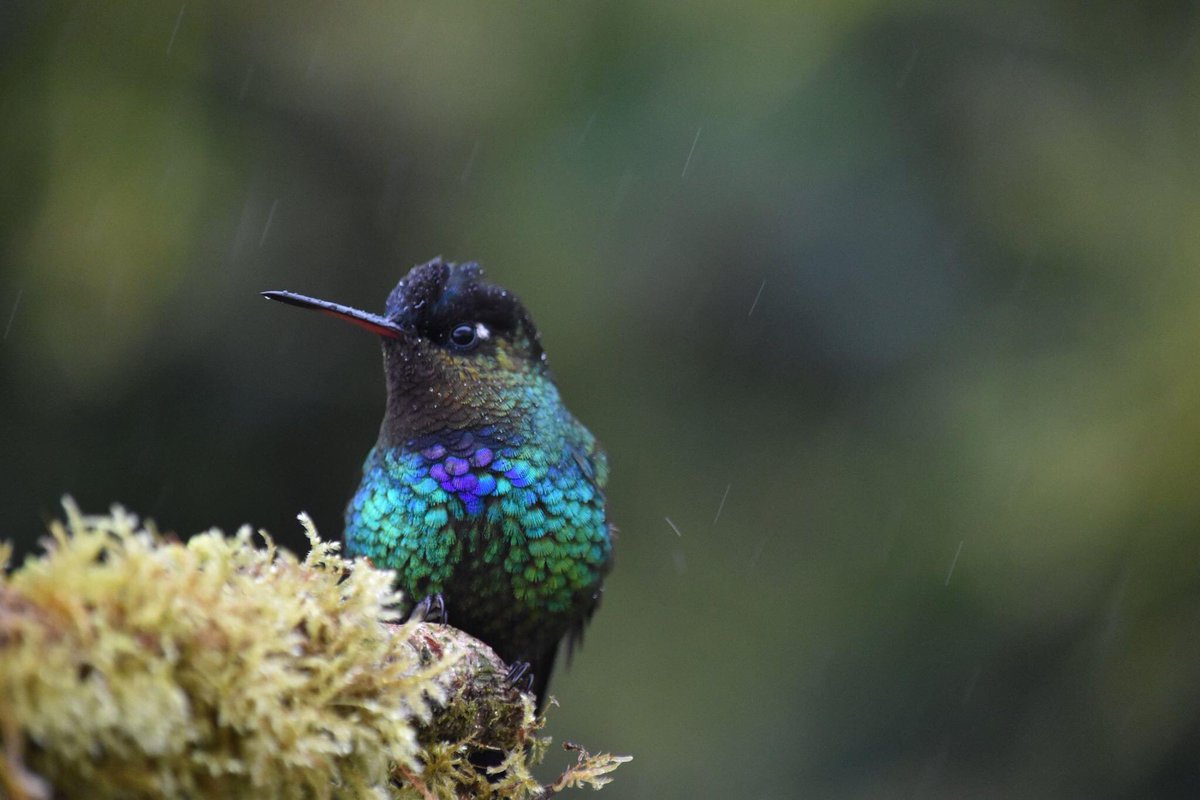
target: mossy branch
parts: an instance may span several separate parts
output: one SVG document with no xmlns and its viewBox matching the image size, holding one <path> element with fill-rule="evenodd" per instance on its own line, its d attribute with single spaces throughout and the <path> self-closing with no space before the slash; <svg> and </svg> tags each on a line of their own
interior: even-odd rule
<svg viewBox="0 0 1200 800">
<path fill-rule="evenodd" d="M 548 798 L 569 786 L 602 786 L 625 757 L 580 753 L 577 763 L 546 787 L 529 772 L 549 746 L 530 698 L 505 682 L 505 666 L 486 645 L 448 626 L 399 622 L 391 574 L 341 557 L 337 544 L 321 541 L 307 517 L 301 517 L 312 546 L 304 560 L 276 547 L 264 533 L 259 548 L 248 527 L 228 538 L 215 529 L 179 543 L 116 506 L 108 516 L 85 516 L 67 499 L 65 522 L 54 523 L 42 554 L 9 571 L 11 547 L 0 544 L 0 656 L 0 794 L 20 800 L 157 796 L 320 798 Z M 503 765 L 487 774 L 470 761 L 479 751 L 497 751 Z"/>
</svg>

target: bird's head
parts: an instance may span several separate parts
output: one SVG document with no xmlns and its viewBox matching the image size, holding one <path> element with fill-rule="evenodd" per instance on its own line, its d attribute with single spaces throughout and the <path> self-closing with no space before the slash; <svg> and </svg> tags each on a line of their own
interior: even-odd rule
<svg viewBox="0 0 1200 800">
<path fill-rule="evenodd" d="M 445 430 L 461 430 L 493 425 L 509 427 L 535 403 L 557 399 L 536 327 L 522 303 L 511 292 L 484 281 L 481 268 L 475 263 L 454 264 L 438 259 L 413 267 L 391 292 L 382 316 L 288 292 L 264 292 L 268 298 L 330 314 L 378 334 L 382 341 L 388 390 L 388 407 L 383 432 L 389 439 L 402 441 Z"/>
</svg>

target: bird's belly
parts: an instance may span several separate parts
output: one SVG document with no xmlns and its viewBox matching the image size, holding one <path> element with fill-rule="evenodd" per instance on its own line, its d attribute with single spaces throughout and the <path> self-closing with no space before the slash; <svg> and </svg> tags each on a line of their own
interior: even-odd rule
<svg viewBox="0 0 1200 800">
<path fill-rule="evenodd" d="M 488 642 L 506 659 L 531 657 L 530 648 L 541 650 L 546 642 L 554 642 L 591 612 L 611 551 L 601 496 L 588 486 L 566 478 L 557 470 L 526 469 L 512 477 L 497 475 L 489 485 L 484 471 L 495 464 L 485 464 L 474 471 L 473 493 L 465 500 L 442 484 L 422 455 L 409 454 L 379 458 L 373 453 L 365 468 L 363 482 L 346 511 L 346 542 L 349 555 L 369 557 L 376 567 L 396 570 L 398 586 L 410 604 L 436 592 L 443 595 L 452 624 Z M 477 487 L 486 484 L 490 492 L 480 495 Z"/>
<path fill-rule="evenodd" d="M 482 570 L 461 564 L 443 588 L 450 624 L 488 643 L 507 662 L 522 660 L 533 661 L 549 647 L 555 646 L 573 621 L 570 609 L 550 610 L 545 604 L 517 598 L 514 594 L 510 576 L 503 572 Z"/>
</svg>

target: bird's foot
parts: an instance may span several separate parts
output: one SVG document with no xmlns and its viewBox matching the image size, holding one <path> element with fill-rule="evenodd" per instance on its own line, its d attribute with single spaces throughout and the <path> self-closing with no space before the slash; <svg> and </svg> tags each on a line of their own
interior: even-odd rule
<svg viewBox="0 0 1200 800">
<path fill-rule="evenodd" d="M 425 597 L 416 605 L 408 616 L 407 621 L 414 622 L 422 622 L 438 624 L 449 624 L 449 619 L 444 598 L 440 592 Z"/>
<path fill-rule="evenodd" d="M 530 663 L 526 661 L 519 661 L 511 664 L 508 668 L 505 674 L 505 683 L 523 692 L 529 693 L 532 689 L 534 675 L 532 671 Z"/>
</svg>

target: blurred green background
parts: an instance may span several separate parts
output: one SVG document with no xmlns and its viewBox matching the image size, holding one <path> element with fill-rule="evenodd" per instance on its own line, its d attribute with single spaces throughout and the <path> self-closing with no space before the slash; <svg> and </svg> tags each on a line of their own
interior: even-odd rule
<svg viewBox="0 0 1200 800">
<path fill-rule="evenodd" d="M 263 302 L 260 289 L 291 289 L 375 310 L 407 267 L 436 255 L 480 262 L 533 309 L 566 400 L 609 448 L 619 562 L 581 655 L 556 678 L 552 733 L 634 756 L 605 798 L 1200 797 L 1200 10 L 1194 2 L 835 3 L 413 2 L 378 4 L 195 2 L 9 2 L 0 11 L 0 532 L 29 551 L 65 492 L 97 512 L 116 500 L 180 533 L 251 522 L 300 547 L 296 513 L 306 509 L 332 537 L 382 413 L 379 347 L 362 331 Z"/>
</svg>

